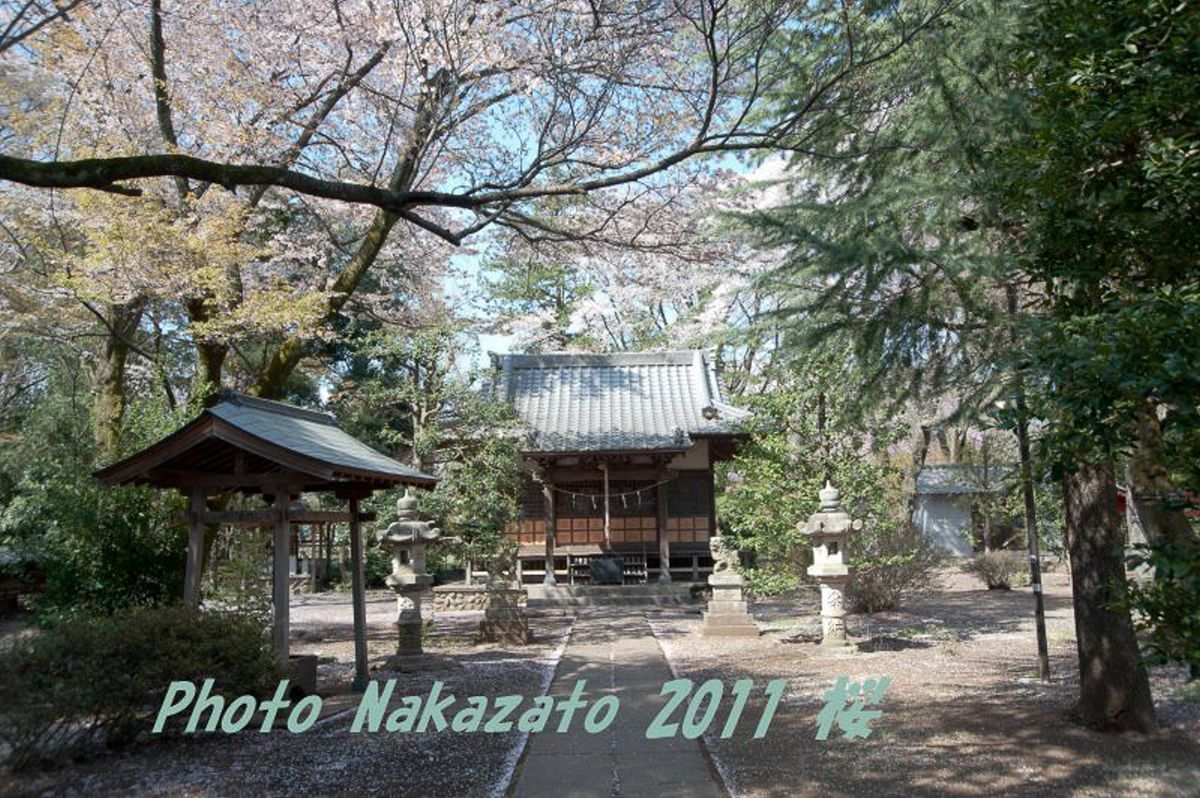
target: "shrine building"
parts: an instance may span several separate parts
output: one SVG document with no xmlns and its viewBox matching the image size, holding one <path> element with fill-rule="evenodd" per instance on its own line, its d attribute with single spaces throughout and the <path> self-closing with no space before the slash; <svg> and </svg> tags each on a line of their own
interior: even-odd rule
<svg viewBox="0 0 1200 798">
<path fill-rule="evenodd" d="M 699 582 L 712 570 L 708 539 L 717 527 L 714 499 L 714 463 L 731 457 L 750 413 L 727 403 L 715 366 L 701 351 L 602 354 L 493 355 L 496 392 L 514 408 L 521 421 L 521 461 L 526 474 L 518 518 L 505 533 L 519 544 L 521 582 L 552 585 Z"/>
</svg>

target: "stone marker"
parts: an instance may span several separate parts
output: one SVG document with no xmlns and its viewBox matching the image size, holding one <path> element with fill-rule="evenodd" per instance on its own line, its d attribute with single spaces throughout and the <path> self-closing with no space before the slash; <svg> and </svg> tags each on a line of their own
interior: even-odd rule
<svg viewBox="0 0 1200 798">
<path fill-rule="evenodd" d="M 728 547 L 721 535 L 710 537 L 709 543 L 714 565 L 713 573 L 707 578 L 713 592 L 701 628 L 702 636 L 759 636 L 759 630 L 747 610 L 747 605 L 742 592 L 745 580 L 735 569 L 739 559 L 737 550 Z"/>
<path fill-rule="evenodd" d="M 846 553 L 847 536 L 851 529 L 862 529 L 862 520 L 853 520 L 840 506 L 840 492 L 828 482 L 819 492 L 820 509 L 807 520 L 796 525 L 798 531 L 809 536 L 813 547 L 813 564 L 806 572 L 819 580 L 821 594 L 822 646 L 847 646 L 844 600 L 844 587 L 849 575 Z"/>
<path fill-rule="evenodd" d="M 418 519 L 417 499 L 407 491 L 397 503 L 398 520 L 389 525 L 380 543 L 381 547 L 389 549 L 392 556 L 392 572 L 385 581 L 397 594 L 398 655 L 419 655 L 423 653 L 422 642 L 423 619 L 421 609 L 422 595 L 432 583 L 432 577 L 426 573 L 426 545 L 441 538 L 440 531 L 429 522 Z"/>
<path fill-rule="evenodd" d="M 487 602 L 484 611 L 484 617 L 479 626 L 479 641 L 523 645 L 529 643 L 533 638 L 521 604 L 525 597 L 525 589 L 514 587 L 517 555 L 515 547 L 504 548 L 489 561 L 486 590 Z"/>
</svg>

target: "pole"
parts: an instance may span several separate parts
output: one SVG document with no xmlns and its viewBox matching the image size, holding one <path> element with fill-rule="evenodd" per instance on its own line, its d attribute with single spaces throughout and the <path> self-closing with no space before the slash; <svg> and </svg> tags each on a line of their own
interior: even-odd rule
<svg viewBox="0 0 1200 798">
<path fill-rule="evenodd" d="M 659 550 L 659 581 L 662 585 L 672 582 L 670 571 L 670 542 L 668 528 L 667 490 L 665 480 L 661 480 L 657 486 L 656 503 Z"/>
<path fill-rule="evenodd" d="M 349 498 L 352 583 L 352 607 L 354 632 L 355 674 L 351 689 L 357 692 L 364 692 L 369 681 L 367 653 L 363 550 L 359 498 Z"/>
<path fill-rule="evenodd" d="M 610 493 L 609 470 L 609 464 L 605 461 L 602 465 L 603 472 L 604 510 L 604 540 L 606 549 L 611 549 L 610 520 Z"/>
<path fill-rule="evenodd" d="M 1038 666 L 1039 678 L 1043 681 L 1050 681 L 1050 675 L 1044 601 L 1036 523 L 1036 514 L 1031 469 L 1028 433 L 1028 421 L 1023 387 L 1019 387 L 1016 401 L 1018 420 L 1017 426 L 1023 497 L 1025 508 L 1025 523 L 1029 553 L 1031 585 L 1035 599 L 1035 620 L 1038 650 Z"/>
<path fill-rule="evenodd" d="M 544 513 L 545 517 L 545 570 L 543 583 L 548 586 L 556 586 L 554 567 L 555 534 L 556 516 L 555 497 L 552 483 L 543 480 Z"/>
<path fill-rule="evenodd" d="M 290 502 L 290 491 L 284 487 L 275 493 L 274 506 L 278 513 L 274 532 L 273 551 L 273 640 L 276 651 L 285 668 L 289 663 L 289 602 L 290 598 L 289 567 L 290 522 L 288 516 L 288 506 Z"/>
<path fill-rule="evenodd" d="M 1036 511 L 1032 478 L 1031 457 L 1028 430 L 1028 413 L 1022 375 L 1017 371 L 1015 384 L 1016 394 L 1017 432 L 1025 521 L 1030 569 L 1031 585 L 1035 600 L 1035 622 L 1038 652 L 1038 674 L 1042 681 L 1050 681 L 1050 673 L 1045 616 L 1045 609 L 1036 522 Z M 1010 319 L 1010 334 L 1015 348 L 1017 342 L 1015 324 L 1017 309 L 1017 295 L 1015 286 L 1010 283 L 1006 287 L 1008 312 Z"/>
<path fill-rule="evenodd" d="M 192 489 L 190 501 L 191 519 L 188 538 L 184 591 L 184 601 L 187 606 L 195 608 L 199 606 L 201 594 L 201 572 L 203 548 L 204 525 L 201 514 L 206 510 L 206 499 L 203 488 L 197 487 Z"/>
</svg>

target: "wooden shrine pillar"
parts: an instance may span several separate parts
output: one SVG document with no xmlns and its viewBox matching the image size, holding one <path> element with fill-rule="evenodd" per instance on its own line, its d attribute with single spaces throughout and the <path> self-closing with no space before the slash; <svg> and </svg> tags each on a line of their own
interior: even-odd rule
<svg viewBox="0 0 1200 798">
<path fill-rule="evenodd" d="M 663 477 L 657 487 L 656 504 L 660 563 L 659 583 L 671 583 L 670 566 L 670 545 L 669 532 L 667 527 L 668 519 L 667 496 L 666 482 Z"/>
<path fill-rule="evenodd" d="M 357 692 L 365 691 L 369 681 L 366 630 L 364 558 L 360 512 L 360 498 L 356 496 L 349 499 L 351 556 L 352 564 L 352 607 L 354 634 L 355 674 L 352 684 L 352 689 Z"/>
<path fill-rule="evenodd" d="M 274 507 L 278 513 L 276 517 L 273 538 L 273 644 L 282 663 L 286 668 L 289 662 L 290 600 L 290 570 L 289 565 L 290 543 L 290 523 L 288 511 L 291 500 L 291 491 L 285 487 L 274 492 Z"/>
<path fill-rule="evenodd" d="M 545 552 L 546 560 L 544 584 L 550 586 L 557 585 L 554 573 L 554 561 L 555 539 L 556 513 L 555 498 L 553 484 L 548 481 L 543 481 L 543 492 L 546 530 L 545 531 Z"/>
<path fill-rule="evenodd" d="M 206 497 L 203 488 L 197 487 L 192 489 L 190 496 L 191 517 L 188 538 L 184 590 L 184 604 L 194 608 L 199 606 L 201 593 L 200 588 L 204 533 L 204 524 L 202 516 L 206 509 Z"/>
<path fill-rule="evenodd" d="M 610 507 L 610 479 L 609 466 L 608 462 L 602 463 L 603 475 L 603 529 L 605 548 L 606 550 L 611 549 L 611 530 Z"/>
</svg>

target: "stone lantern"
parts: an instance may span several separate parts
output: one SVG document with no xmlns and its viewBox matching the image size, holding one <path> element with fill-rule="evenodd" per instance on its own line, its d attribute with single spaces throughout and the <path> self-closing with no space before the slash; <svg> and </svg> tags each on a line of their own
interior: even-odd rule
<svg viewBox="0 0 1200 798">
<path fill-rule="evenodd" d="M 808 574 L 818 579 L 821 595 L 822 645 L 843 647 L 847 642 L 845 621 L 844 590 L 849 574 L 847 555 L 847 539 L 849 531 L 862 529 L 862 521 L 853 519 L 841 508 L 839 491 L 828 482 L 819 492 L 820 508 L 808 520 L 797 525 L 798 531 L 809 536 L 813 550 L 813 565 L 808 568 Z"/>
<path fill-rule="evenodd" d="M 423 621 L 421 610 L 421 597 L 432 583 L 432 576 L 426 573 L 426 546 L 441 538 L 440 531 L 429 522 L 418 519 L 416 498 L 407 489 L 405 495 L 396 502 L 398 520 L 389 525 L 379 545 L 389 550 L 392 558 L 392 572 L 385 581 L 397 594 L 398 615 L 397 624 L 399 635 L 398 654 L 423 654 L 421 641 Z"/>
</svg>

